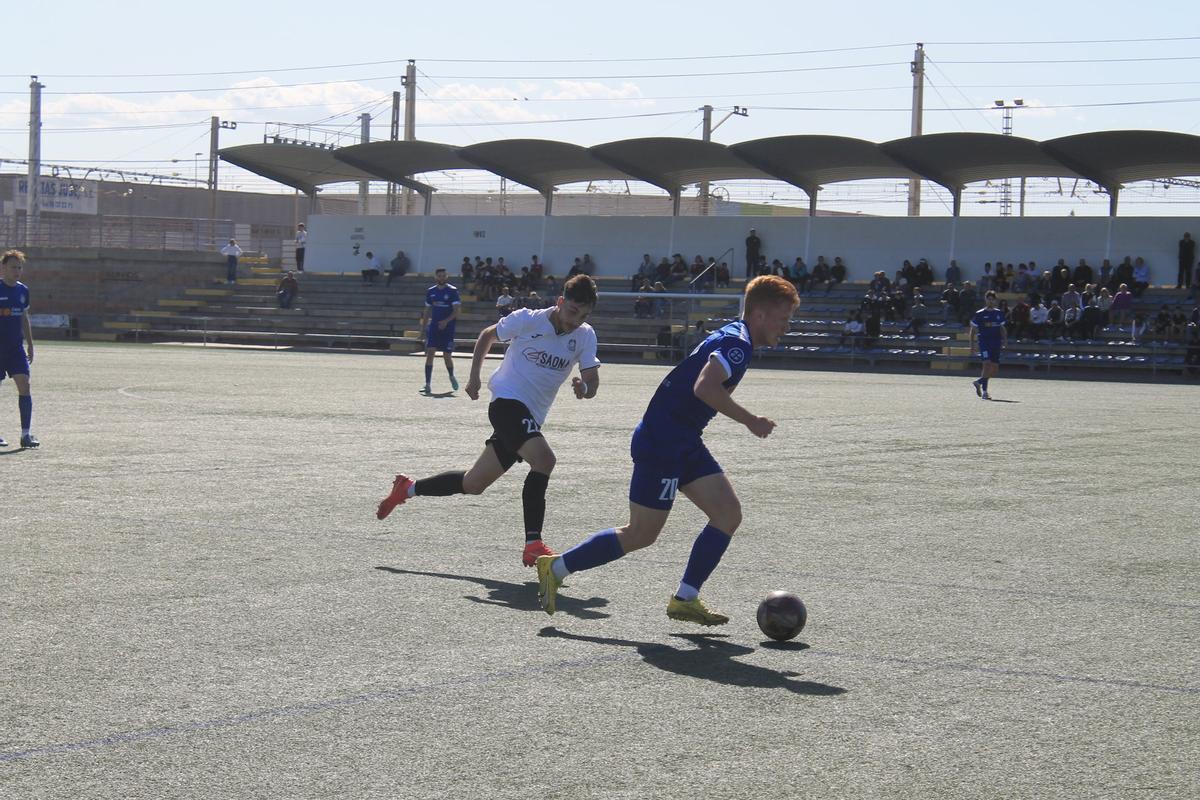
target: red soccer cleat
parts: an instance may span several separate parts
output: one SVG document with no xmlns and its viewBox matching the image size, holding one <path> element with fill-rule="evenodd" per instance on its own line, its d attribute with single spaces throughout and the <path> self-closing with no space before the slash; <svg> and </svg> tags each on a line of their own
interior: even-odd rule
<svg viewBox="0 0 1200 800">
<path fill-rule="evenodd" d="M 408 498 L 408 489 L 416 482 L 403 474 L 398 474 L 395 479 L 390 494 L 381 501 L 377 510 L 377 518 L 381 520 L 386 518 L 396 506 L 404 504 Z"/>
<path fill-rule="evenodd" d="M 529 567 L 535 566 L 538 557 L 545 555 L 550 556 L 558 555 L 540 539 L 527 542 L 524 548 L 522 556 L 522 562 L 524 566 Z"/>
</svg>

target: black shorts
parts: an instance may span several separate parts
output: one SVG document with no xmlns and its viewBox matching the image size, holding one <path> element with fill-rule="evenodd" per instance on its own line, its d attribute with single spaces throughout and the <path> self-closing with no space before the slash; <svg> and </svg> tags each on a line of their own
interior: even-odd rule
<svg viewBox="0 0 1200 800">
<path fill-rule="evenodd" d="M 489 403 L 488 412 L 489 419 L 493 426 L 493 434 L 485 441 L 493 447 L 500 463 L 506 471 L 515 463 L 522 460 L 517 451 L 530 439 L 543 436 L 540 427 L 525 404 L 517 400 L 498 398 Z"/>
</svg>

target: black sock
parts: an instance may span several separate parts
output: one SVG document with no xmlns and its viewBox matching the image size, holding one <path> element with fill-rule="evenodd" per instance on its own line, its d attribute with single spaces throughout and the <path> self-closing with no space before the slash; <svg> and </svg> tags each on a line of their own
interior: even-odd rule
<svg viewBox="0 0 1200 800">
<path fill-rule="evenodd" d="M 463 484 L 465 471 L 450 471 L 417 481 L 414 488 L 415 495 L 432 496 L 445 496 L 464 493 Z"/>
<path fill-rule="evenodd" d="M 541 539 L 541 534 L 545 516 L 546 494 L 550 475 L 531 470 L 525 481 L 522 494 L 523 510 L 527 542 Z"/>
</svg>

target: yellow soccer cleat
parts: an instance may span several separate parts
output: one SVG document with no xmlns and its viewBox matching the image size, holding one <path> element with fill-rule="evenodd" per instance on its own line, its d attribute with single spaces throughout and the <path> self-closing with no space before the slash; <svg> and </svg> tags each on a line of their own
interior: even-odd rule
<svg viewBox="0 0 1200 800">
<path fill-rule="evenodd" d="M 554 560 L 560 557 L 555 555 L 542 555 L 537 558 L 535 564 L 539 581 L 538 594 L 539 604 L 550 616 L 556 612 L 556 594 L 563 582 L 553 574 L 552 567 Z"/>
<path fill-rule="evenodd" d="M 667 607 L 667 616 L 674 620 L 696 623 L 705 626 L 713 626 L 726 624 L 729 620 L 728 616 L 714 611 L 706 606 L 703 601 L 698 598 L 688 601 L 681 600 L 677 597 L 672 596 Z"/>
</svg>

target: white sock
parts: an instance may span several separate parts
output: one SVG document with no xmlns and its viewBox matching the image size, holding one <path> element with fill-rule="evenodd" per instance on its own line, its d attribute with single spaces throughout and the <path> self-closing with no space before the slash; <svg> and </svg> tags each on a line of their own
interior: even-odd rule
<svg viewBox="0 0 1200 800">
<path fill-rule="evenodd" d="M 560 580 L 565 579 L 570 573 L 568 569 L 566 568 L 564 559 L 560 556 L 552 561 L 551 567 L 554 575 Z"/>
<path fill-rule="evenodd" d="M 698 596 L 698 589 L 695 588 L 685 583 L 681 582 L 675 595 L 682 600 L 689 601 L 696 599 Z"/>
</svg>

